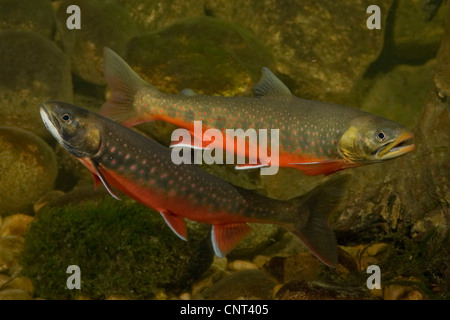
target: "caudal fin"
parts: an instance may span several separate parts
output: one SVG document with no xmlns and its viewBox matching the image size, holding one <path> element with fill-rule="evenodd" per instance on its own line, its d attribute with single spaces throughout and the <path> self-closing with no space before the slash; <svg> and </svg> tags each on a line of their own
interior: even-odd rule
<svg viewBox="0 0 450 320">
<path fill-rule="evenodd" d="M 301 201 L 302 203 L 299 208 L 299 217 L 307 214 L 307 219 L 299 219 L 293 224 L 293 228 L 289 230 L 297 235 L 316 257 L 329 267 L 336 267 L 338 263 L 338 255 L 336 238 L 333 230 L 329 227 L 328 220 L 329 215 L 338 208 L 345 194 L 350 175 L 340 175 L 316 187 L 300 198 L 290 200 L 293 201 Z"/>
<path fill-rule="evenodd" d="M 132 126 L 141 122 L 140 115 L 135 111 L 134 104 L 135 96 L 138 91 L 143 88 L 147 88 L 155 91 L 155 95 L 160 92 L 144 80 L 117 54 L 112 50 L 106 47 L 104 49 L 104 76 L 111 90 L 111 96 L 109 100 L 105 102 L 101 108 L 100 113 L 104 116 L 110 118 L 127 126 Z"/>
</svg>

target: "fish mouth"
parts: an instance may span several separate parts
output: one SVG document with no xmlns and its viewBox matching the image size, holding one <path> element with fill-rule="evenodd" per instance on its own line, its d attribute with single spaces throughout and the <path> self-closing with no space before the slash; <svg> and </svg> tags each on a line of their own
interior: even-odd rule
<svg viewBox="0 0 450 320">
<path fill-rule="evenodd" d="M 411 143 L 414 136 L 411 132 L 406 132 L 402 134 L 394 141 L 388 143 L 379 149 L 376 153 L 376 157 L 381 160 L 390 159 L 395 158 L 410 152 L 415 149 L 415 144 Z"/>
<path fill-rule="evenodd" d="M 56 120 L 52 113 L 48 110 L 47 105 L 46 107 L 45 103 L 40 106 L 40 114 L 44 124 L 47 129 L 54 137 L 57 141 L 62 142 L 63 142 L 63 140 L 60 133 L 57 128 L 59 124 Z"/>
</svg>

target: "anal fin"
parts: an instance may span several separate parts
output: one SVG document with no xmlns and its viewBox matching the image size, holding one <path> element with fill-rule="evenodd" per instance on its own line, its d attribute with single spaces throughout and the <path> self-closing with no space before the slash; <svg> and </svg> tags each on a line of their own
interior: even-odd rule
<svg viewBox="0 0 450 320">
<path fill-rule="evenodd" d="M 167 212 L 160 212 L 165 221 L 172 231 L 181 239 L 185 241 L 187 240 L 187 231 L 185 223 L 183 219 L 183 218 L 166 211 Z"/>
<path fill-rule="evenodd" d="M 245 223 L 233 223 L 231 224 L 227 224 L 213 225 L 211 234 L 211 238 L 213 247 L 215 253 L 219 258 L 223 257 L 242 239 L 251 231 L 251 227 Z"/>
</svg>

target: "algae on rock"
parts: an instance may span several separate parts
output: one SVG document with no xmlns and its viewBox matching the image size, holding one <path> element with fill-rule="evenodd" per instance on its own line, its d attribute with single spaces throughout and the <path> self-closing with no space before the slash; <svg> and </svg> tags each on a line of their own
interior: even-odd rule
<svg viewBox="0 0 450 320">
<path fill-rule="evenodd" d="M 213 256 L 208 230 L 199 224 L 188 224 L 188 242 L 182 241 L 166 226 L 164 221 L 158 213 L 130 200 L 119 201 L 108 198 L 99 202 L 89 202 L 52 209 L 42 213 L 40 218 L 34 221 L 25 237 L 25 248 L 21 258 L 23 274 L 31 279 L 36 289 L 36 296 L 48 299 L 58 299 L 75 298 L 80 294 L 80 290 L 67 290 L 66 285 L 67 275 L 66 270 L 69 265 L 78 265 L 81 270 L 81 291 L 84 296 L 96 299 L 101 299 L 111 295 L 120 295 L 135 299 L 152 298 L 159 289 L 183 289 L 189 287 L 190 283 L 210 266 Z"/>
</svg>

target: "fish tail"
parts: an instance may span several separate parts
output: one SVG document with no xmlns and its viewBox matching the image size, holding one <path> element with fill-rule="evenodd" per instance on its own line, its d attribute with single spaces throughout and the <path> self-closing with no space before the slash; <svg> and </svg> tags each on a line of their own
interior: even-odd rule
<svg viewBox="0 0 450 320">
<path fill-rule="evenodd" d="M 301 205 L 297 207 L 297 218 L 293 224 L 286 228 L 299 237 L 315 256 L 325 264 L 330 267 L 336 268 L 338 261 L 338 256 L 337 243 L 335 235 L 328 223 L 328 218 L 331 213 L 338 209 L 344 197 L 347 185 L 351 175 L 340 175 L 316 187 L 303 196 L 290 200 L 295 202 L 301 201 Z M 305 219 L 300 217 L 304 216 L 307 214 Z"/>
<path fill-rule="evenodd" d="M 140 115 L 134 107 L 135 96 L 138 91 L 143 88 L 154 90 L 155 96 L 161 93 L 158 90 L 144 80 L 117 54 L 106 46 L 104 49 L 104 75 L 111 90 L 111 98 L 103 104 L 101 108 L 100 113 L 105 116 L 121 123 L 127 126 L 132 126 L 144 122 Z"/>
</svg>

